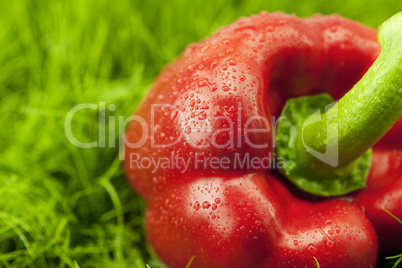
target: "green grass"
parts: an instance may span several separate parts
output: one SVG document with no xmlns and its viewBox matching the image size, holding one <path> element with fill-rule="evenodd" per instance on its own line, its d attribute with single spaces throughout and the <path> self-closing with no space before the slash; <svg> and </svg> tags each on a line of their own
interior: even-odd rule
<svg viewBox="0 0 402 268">
<path fill-rule="evenodd" d="M 273 1 L 178 1 L 133 1 L 75 0 L 47 1 L 21 0 L 9 1 L 1 0 L 0 5 L 0 240 L 0 267 L 146 267 L 146 263 L 153 268 L 162 266 L 144 240 L 143 217 L 144 203 L 131 189 L 125 180 L 117 148 L 80 149 L 69 143 L 64 133 L 64 120 L 68 111 L 76 104 L 104 102 L 117 105 L 114 112 L 106 111 L 106 115 L 130 115 L 164 64 L 173 60 L 186 45 L 212 33 L 219 27 L 232 22 L 237 18 L 266 10 L 270 11 L 281 10 L 301 16 L 309 16 L 314 13 L 338 13 L 375 27 L 402 8 L 400 0 L 383 1 L 379 0 L 367 1 L 360 0 L 340 1 L 317 0 L 298 4 L 291 0 Z M 96 110 L 86 110 L 73 118 L 73 134 L 83 141 L 95 141 L 99 130 Z"/>
</svg>

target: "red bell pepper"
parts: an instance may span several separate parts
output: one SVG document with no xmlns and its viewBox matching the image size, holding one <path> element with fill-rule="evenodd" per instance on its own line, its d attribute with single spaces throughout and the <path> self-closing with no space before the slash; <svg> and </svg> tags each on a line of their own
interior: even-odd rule
<svg viewBox="0 0 402 268">
<path fill-rule="evenodd" d="M 275 170 L 274 136 L 276 121 L 288 99 L 300 96 L 326 92 L 338 100 L 363 76 L 376 59 L 380 51 L 375 30 L 337 15 L 326 16 L 316 15 L 311 18 L 301 19 L 293 15 L 263 12 L 248 18 L 243 18 L 221 29 L 215 35 L 187 47 L 182 55 L 164 69 L 147 96 L 137 110 L 125 137 L 125 166 L 128 180 L 147 202 L 146 225 L 148 239 L 161 259 L 170 267 L 184 267 L 194 256 L 193 267 L 316 267 L 316 258 L 322 267 L 374 267 L 377 261 L 378 235 L 381 250 L 388 252 L 402 246 L 402 228 L 383 208 L 402 218 L 402 144 L 399 139 L 402 134 L 402 120 L 398 121 L 393 128 L 373 149 L 373 161 L 366 189 L 338 198 L 313 197 L 290 184 Z"/>
</svg>

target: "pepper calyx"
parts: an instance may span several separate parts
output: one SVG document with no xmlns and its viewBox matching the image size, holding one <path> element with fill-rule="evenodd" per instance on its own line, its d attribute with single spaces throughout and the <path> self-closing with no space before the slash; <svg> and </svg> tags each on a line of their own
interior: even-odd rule
<svg viewBox="0 0 402 268">
<path fill-rule="evenodd" d="M 308 130 L 310 128 L 314 129 L 317 122 L 316 116 L 326 116 L 324 109 L 333 106 L 334 102 L 333 98 L 327 93 L 291 99 L 287 101 L 281 115 L 284 120 L 279 121 L 276 143 L 278 157 L 285 159 L 281 172 L 288 178 L 298 187 L 312 194 L 322 196 L 332 196 L 341 195 L 364 187 L 366 183 L 367 178 L 371 165 L 372 152 L 369 150 L 359 158 L 346 165 L 338 166 L 338 149 L 333 147 L 336 143 L 324 142 L 329 145 L 324 152 L 315 147 L 315 143 L 309 144 L 305 140 L 304 129 Z M 332 117 L 333 122 L 328 124 L 327 133 L 332 135 L 336 132 L 337 124 Z M 321 118 L 321 120 L 327 121 L 329 118 Z M 311 158 L 312 154 L 316 158 Z"/>
</svg>

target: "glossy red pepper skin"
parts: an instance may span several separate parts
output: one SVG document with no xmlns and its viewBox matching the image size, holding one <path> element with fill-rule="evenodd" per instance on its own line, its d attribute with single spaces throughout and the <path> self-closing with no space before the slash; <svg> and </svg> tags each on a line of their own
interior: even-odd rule
<svg viewBox="0 0 402 268">
<path fill-rule="evenodd" d="M 297 191 L 291 191 L 277 177 L 265 174 L 251 173 L 247 175 L 229 179 L 214 177 L 200 178 L 195 182 L 171 188 L 149 204 L 146 220 L 149 240 L 158 254 L 170 267 L 185 267 L 190 258 L 195 255 L 193 267 L 316 267 L 314 257 L 316 257 L 322 267 L 373 267 L 376 261 L 377 249 L 375 234 L 370 223 L 358 207 L 348 202 L 339 200 L 317 201 L 309 201 L 298 196 Z"/>
<path fill-rule="evenodd" d="M 278 116 L 287 98 L 326 92 L 338 99 L 358 81 L 379 54 L 380 47 L 376 39 L 376 31 L 360 24 L 337 16 L 317 16 L 307 19 L 301 19 L 281 13 L 262 13 L 238 21 L 221 29 L 214 35 L 188 47 L 176 61 L 164 69 L 146 98 L 135 113 L 150 125 L 143 128 L 138 121 L 131 124 L 126 136 L 129 143 L 137 143 L 147 134 L 152 136 L 136 149 L 126 145 L 126 170 L 129 181 L 147 202 L 146 223 L 148 238 L 162 260 L 171 267 L 184 267 L 191 257 L 195 256 L 192 267 L 302 267 L 315 267 L 315 256 L 323 267 L 375 267 L 377 255 L 377 239 L 370 222 L 357 205 L 343 200 L 315 200 L 284 184 L 283 179 L 272 171 L 260 168 L 214 169 L 197 166 L 196 157 L 202 156 L 234 159 L 238 155 L 242 156 L 263 157 L 273 152 L 273 123 L 271 116 Z M 139 157 L 168 158 L 172 156 L 191 159 L 187 169 L 143 167 L 133 164 L 133 153 Z M 374 205 L 366 200 L 364 192 L 356 200 L 367 212 L 373 210 L 373 215 L 367 214 L 378 231 L 382 221 L 370 218 L 377 216 Z M 264 117 L 267 121 L 256 120 L 250 124 L 254 128 L 269 127 L 270 131 L 245 133 L 246 121 L 256 115 Z M 152 104 L 167 104 L 177 107 L 178 111 L 160 107 L 151 114 Z M 258 145 L 267 144 L 264 148 L 253 147 L 246 140 Z M 374 150 L 375 159 L 382 159 L 381 155 Z M 209 146 L 214 142 L 221 146 Z M 191 124 L 187 123 L 192 119 L 196 121 Z"/>
<path fill-rule="evenodd" d="M 377 143 L 373 150 L 373 162 L 366 189 L 353 194 L 355 201 L 363 207 L 366 215 L 372 223 L 378 236 L 380 255 L 386 255 L 396 253 L 402 250 L 402 224 L 388 214 L 384 209 L 386 209 L 399 219 L 402 219 L 402 145 L 401 141 L 402 133 L 402 119 L 400 119 L 381 141 Z"/>
</svg>

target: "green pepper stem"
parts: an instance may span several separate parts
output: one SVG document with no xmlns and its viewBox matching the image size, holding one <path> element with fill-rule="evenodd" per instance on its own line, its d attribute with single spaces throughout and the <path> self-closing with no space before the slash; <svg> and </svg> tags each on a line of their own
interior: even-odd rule
<svg viewBox="0 0 402 268">
<path fill-rule="evenodd" d="M 339 162 L 338 166 L 344 166 L 350 163 L 362 155 L 378 141 L 396 122 L 402 116 L 402 12 L 399 12 L 380 26 L 378 37 L 381 48 L 381 52 L 379 56 L 360 81 L 343 97 L 331 108 L 325 113 L 324 120 L 321 120 L 314 124 L 314 128 L 305 128 L 303 132 L 303 138 L 305 143 L 310 145 L 314 143 L 314 149 L 320 151 L 324 151 L 328 148 L 333 148 L 338 147 L 338 156 Z M 337 136 L 327 132 L 328 124 L 336 122 L 338 126 L 338 131 Z"/>
</svg>

